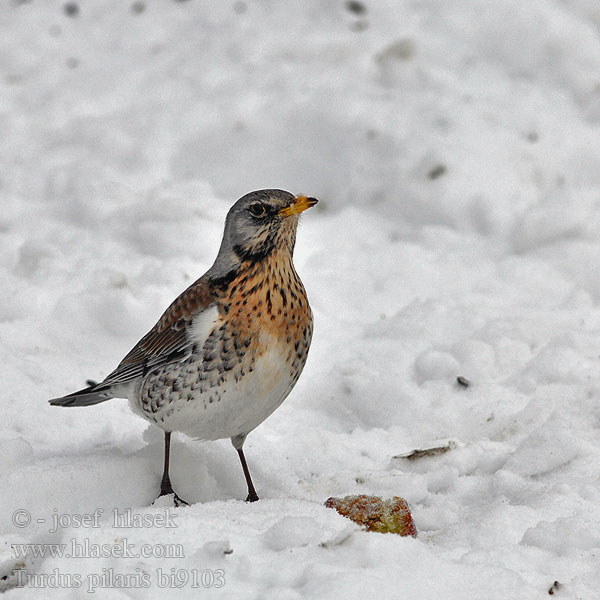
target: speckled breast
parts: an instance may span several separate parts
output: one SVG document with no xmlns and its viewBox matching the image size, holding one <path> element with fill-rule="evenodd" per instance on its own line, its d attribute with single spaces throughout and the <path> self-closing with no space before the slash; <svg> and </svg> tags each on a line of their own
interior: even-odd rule
<svg viewBox="0 0 600 600">
<path fill-rule="evenodd" d="M 216 297 L 219 319 L 202 346 L 196 345 L 188 358 L 180 363 L 166 365 L 148 375 L 141 385 L 139 407 L 146 418 L 171 431 L 182 431 L 200 439 L 217 439 L 247 434 L 271 414 L 291 391 L 303 370 L 312 336 L 312 314 L 304 288 L 290 260 L 272 260 L 245 267 Z"/>
</svg>

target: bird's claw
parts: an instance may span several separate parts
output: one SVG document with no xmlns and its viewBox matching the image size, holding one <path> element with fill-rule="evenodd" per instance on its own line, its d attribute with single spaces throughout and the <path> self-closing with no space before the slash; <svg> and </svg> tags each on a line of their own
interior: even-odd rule
<svg viewBox="0 0 600 600">
<path fill-rule="evenodd" d="M 161 493 L 157 499 L 152 503 L 152 506 L 168 507 L 170 504 L 176 508 L 183 506 L 191 506 L 188 502 L 179 497 L 175 492 L 171 492 L 167 493 Z"/>
</svg>

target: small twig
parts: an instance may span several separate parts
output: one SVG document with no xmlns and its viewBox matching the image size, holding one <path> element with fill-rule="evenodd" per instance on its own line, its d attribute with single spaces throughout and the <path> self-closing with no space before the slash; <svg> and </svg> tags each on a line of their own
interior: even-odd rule
<svg viewBox="0 0 600 600">
<path fill-rule="evenodd" d="M 416 449 L 408 453 L 394 456 L 393 459 L 404 459 L 412 461 L 427 457 L 431 457 L 446 453 L 447 452 L 456 448 L 457 444 L 453 441 L 449 441 L 446 445 L 425 449 Z"/>
</svg>

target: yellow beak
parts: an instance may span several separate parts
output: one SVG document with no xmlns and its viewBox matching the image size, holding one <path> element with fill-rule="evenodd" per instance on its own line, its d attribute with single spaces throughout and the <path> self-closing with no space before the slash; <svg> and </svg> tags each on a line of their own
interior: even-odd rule
<svg viewBox="0 0 600 600">
<path fill-rule="evenodd" d="M 295 201 L 291 205 L 280 210 L 277 214 L 281 216 L 286 217 L 293 215 L 298 214 L 317 204 L 318 200 L 314 198 L 310 198 L 302 195 L 296 197 Z"/>
</svg>

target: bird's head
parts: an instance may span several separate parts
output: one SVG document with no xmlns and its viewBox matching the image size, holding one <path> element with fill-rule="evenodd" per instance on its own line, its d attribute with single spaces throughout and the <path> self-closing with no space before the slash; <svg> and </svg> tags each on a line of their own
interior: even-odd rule
<svg viewBox="0 0 600 600">
<path fill-rule="evenodd" d="M 234 204 L 227 215 L 221 248 L 213 269 L 221 271 L 235 267 L 235 263 L 240 264 L 247 261 L 256 262 L 263 260 L 275 252 L 287 252 L 291 256 L 294 246 L 298 221 L 300 213 L 316 204 L 316 199 L 300 195 L 296 196 L 283 190 L 271 189 L 252 192 L 245 195 Z"/>
</svg>

